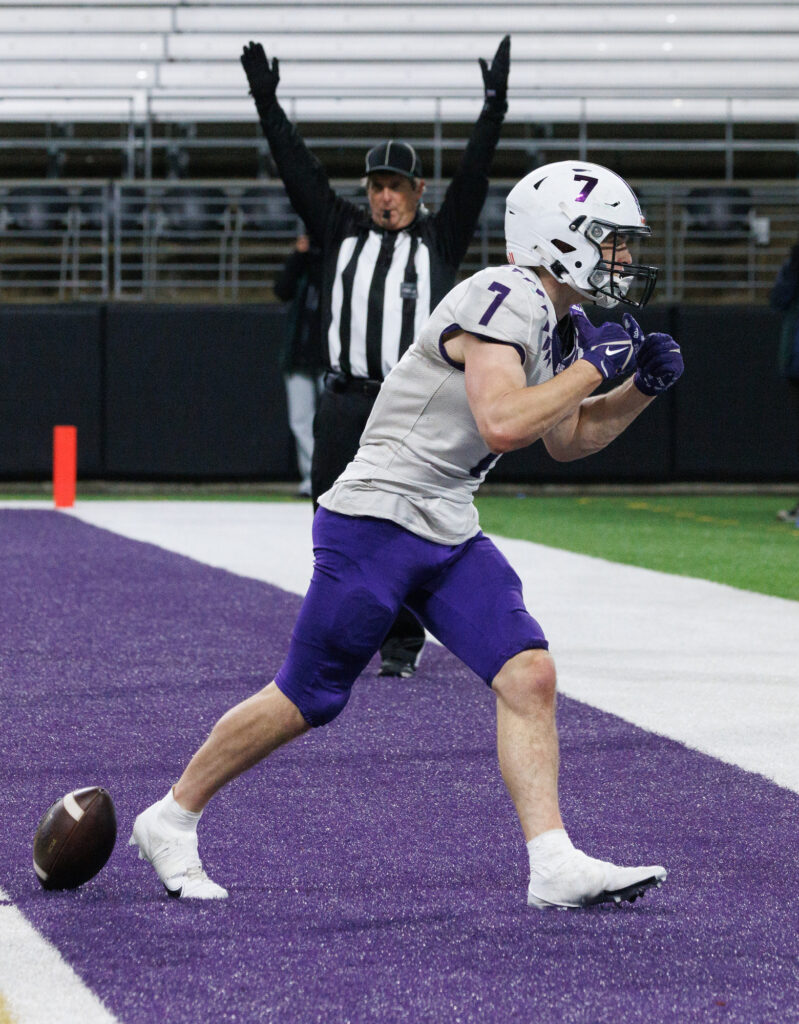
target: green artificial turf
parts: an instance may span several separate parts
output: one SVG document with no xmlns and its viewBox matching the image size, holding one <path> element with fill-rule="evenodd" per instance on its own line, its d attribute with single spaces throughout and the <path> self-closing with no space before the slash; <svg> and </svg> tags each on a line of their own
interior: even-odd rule
<svg viewBox="0 0 799 1024">
<path fill-rule="evenodd" d="M 799 600 L 799 528 L 776 521 L 775 512 L 795 502 L 795 498 L 766 495 L 684 495 L 645 496 L 558 496 L 480 497 L 477 501 L 481 525 L 485 531 L 674 574 L 703 578 L 762 593 Z"/>
</svg>

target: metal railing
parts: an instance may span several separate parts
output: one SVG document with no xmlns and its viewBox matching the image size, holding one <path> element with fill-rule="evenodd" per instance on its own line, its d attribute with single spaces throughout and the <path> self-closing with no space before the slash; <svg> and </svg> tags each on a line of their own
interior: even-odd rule
<svg viewBox="0 0 799 1024">
<path fill-rule="evenodd" d="M 120 300 L 175 301 L 272 301 L 272 283 L 302 227 L 279 182 L 215 180 L 198 182 L 106 181 L 9 181 L 0 185 L 0 297 L 6 301 Z M 644 181 L 638 190 L 653 234 L 641 258 L 662 268 L 656 296 L 659 301 L 764 303 L 788 250 L 799 238 L 799 184 L 739 182 L 736 186 Z M 463 276 L 491 263 L 504 262 L 504 198 L 513 182 L 493 182 L 475 236 L 460 272 Z M 432 182 L 425 196 L 434 211 L 447 184 Z M 334 182 L 339 193 L 356 198 L 362 192 L 356 182 Z"/>
<path fill-rule="evenodd" d="M 731 182 L 736 176 L 759 173 L 750 169 L 753 159 L 767 167 L 780 159 L 791 170 L 780 172 L 791 176 L 799 165 L 799 98 L 795 87 L 758 85 L 689 87 L 675 79 L 666 86 L 638 84 L 633 88 L 592 82 L 591 87 L 514 86 L 500 151 L 516 152 L 539 162 L 569 156 L 606 162 L 609 154 L 635 154 L 652 162 L 667 154 L 689 161 L 713 160 L 717 175 Z M 28 162 L 49 167 L 45 173 L 81 174 L 73 166 L 86 154 L 122 169 L 107 174 L 151 181 L 172 159 L 190 163 L 216 151 L 243 152 L 260 161 L 269 153 L 242 75 L 239 88 L 217 88 L 205 83 L 193 89 L 153 87 L 119 88 L 0 86 L 0 166 L 22 154 Z M 347 128 L 371 126 L 384 138 L 385 125 L 402 126 L 400 133 L 423 151 L 431 178 L 442 178 L 442 163 L 449 151 L 462 149 L 483 97 L 476 83 L 472 89 L 411 85 L 392 87 L 370 83 L 367 88 L 338 84 L 334 94 L 315 87 L 281 88 L 280 99 L 289 117 L 303 127 L 303 136 L 314 150 L 347 150 L 357 146 L 359 163 L 365 136 Z"/>
</svg>

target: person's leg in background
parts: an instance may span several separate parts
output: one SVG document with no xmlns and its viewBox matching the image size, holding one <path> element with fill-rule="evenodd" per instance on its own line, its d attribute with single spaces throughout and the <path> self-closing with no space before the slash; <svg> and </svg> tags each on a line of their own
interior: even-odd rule
<svg viewBox="0 0 799 1024">
<path fill-rule="evenodd" d="M 789 379 L 791 395 L 792 412 L 794 417 L 794 426 L 796 433 L 796 447 L 797 461 L 799 464 L 799 380 Z M 776 517 L 783 522 L 794 522 L 799 528 L 799 501 L 795 501 L 789 508 L 779 510 Z"/>
<path fill-rule="evenodd" d="M 311 496 L 311 468 L 314 444 L 313 425 L 317 402 L 318 390 L 317 378 L 303 373 L 289 373 L 284 376 L 287 400 L 289 424 L 295 440 L 297 462 L 301 480 L 298 490 L 299 495 L 306 497 Z"/>
<path fill-rule="evenodd" d="M 402 607 L 381 646 L 381 665 L 379 676 L 395 676 L 403 678 L 410 678 L 415 674 L 425 642 L 425 629 L 408 608 Z"/>
</svg>

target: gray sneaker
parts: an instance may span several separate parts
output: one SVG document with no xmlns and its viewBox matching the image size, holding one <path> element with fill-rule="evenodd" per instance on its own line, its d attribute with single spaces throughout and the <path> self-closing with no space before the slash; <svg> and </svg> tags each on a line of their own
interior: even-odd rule
<svg viewBox="0 0 799 1024">
<path fill-rule="evenodd" d="M 181 830 L 163 822 L 161 815 L 161 800 L 147 808 L 135 820 L 129 845 L 138 847 L 139 857 L 152 865 L 171 898 L 223 899 L 228 896 L 227 891 L 209 878 L 203 869 L 198 853 L 198 840 L 196 831 Z"/>
<path fill-rule="evenodd" d="M 667 872 L 662 866 L 622 867 L 592 858 L 578 850 L 571 850 L 560 862 L 548 869 L 531 869 L 527 904 L 540 909 L 555 908 L 579 908 L 606 902 L 620 903 L 624 901 L 632 902 L 643 895 L 647 889 L 660 887 L 666 878 Z"/>
</svg>

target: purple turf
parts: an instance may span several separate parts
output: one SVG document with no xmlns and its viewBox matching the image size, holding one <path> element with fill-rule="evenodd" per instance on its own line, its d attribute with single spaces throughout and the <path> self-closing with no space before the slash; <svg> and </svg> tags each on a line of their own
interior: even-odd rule
<svg viewBox="0 0 799 1024">
<path fill-rule="evenodd" d="M 221 712 L 268 681 L 283 657 L 300 599 L 278 590 L 94 528 L 54 512 L 0 511 L 2 756 L 4 799 L 0 886 L 120 1019 L 130 1024 L 218 1022 L 535 1022 L 539 1024 L 720 1021 L 741 1024 L 799 1021 L 798 914 L 795 890 L 799 796 L 575 701 L 560 698 L 563 809 L 574 841 L 591 853 L 629 862 L 663 862 L 671 871 L 666 887 L 633 904 L 574 912 L 537 912 L 526 908 L 526 850 L 496 765 L 492 694 L 448 653 L 430 646 L 413 681 L 378 679 L 371 664 L 340 719 L 289 746 L 220 793 L 201 824 L 201 849 L 209 874 L 232 892 L 229 901 L 209 905 L 171 901 L 126 843 L 135 813 L 163 793 Z M 117 846 L 104 872 L 75 893 L 45 893 L 30 867 L 32 835 L 43 809 L 66 791 L 87 784 L 104 784 L 115 798 L 120 830 Z"/>
</svg>

